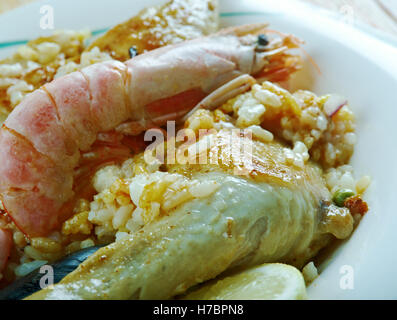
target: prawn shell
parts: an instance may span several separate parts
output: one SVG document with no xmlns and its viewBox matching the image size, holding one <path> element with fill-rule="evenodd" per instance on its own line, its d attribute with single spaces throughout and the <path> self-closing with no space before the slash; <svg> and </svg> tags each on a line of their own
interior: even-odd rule
<svg viewBox="0 0 397 320">
<path fill-rule="evenodd" d="M 24 99 L 10 115 L 5 122 L 6 127 L 16 132 L 27 140 L 31 142 L 32 145 L 39 153 L 48 157 L 55 163 L 67 168 L 73 168 L 78 162 L 79 155 L 77 146 L 74 140 L 66 134 L 58 115 L 56 107 L 54 103 L 47 93 L 43 90 L 39 89 L 30 94 L 26 99 Z"/>
<path fill-rule="evenodd" d="M 59 210 L 65 202 L 73 196 L 72 185 L 73 187 L 73 176 L 72 172 L 67 172 L 55 165 L 53 161 L 39 153 L 29 142 L 19 135 L 11 133 L 10 129 L 4 128 L 0 132 L 0 143 L 2 146 L 2 152 L 0 152 L 0 174 L 2 178 L 0 181 L 0 195 L 2 202 L 6 204 L 6 212 L 13 212 L 10 216 L 17 225 L 23 232 L 32 236 L 38 236 L 51 230 L 57 226 L 57 215 L 52 214 L 53 210 Z"/>
<path fill-rule="evenodd" d="M 89 149 L 96 139 L 97 133 L 95 122 L 91 116 L 91 102 L 90 93 L 87 81 L 83 74 L 80 72 L 74 72 L 63 77 L 62 81 L 53 82 L 46 84 L 44 88 L 52 98 L 57 108 L 59 117 L 62 122 L 65 131 L 76 144 L 79 149 L 85 151 Z"/>
<path fill-rule="evenodd" d="M 127 99 L 127 95 L 125 87 L 125 82 L 127 78 L 127 70 L 125 64 L 115 61 L 110 61 L 99 64 L 95 64 L 81 70 L 88 84 L 88 90 L 91 96 L 91 115 L 92 119 L 96 124 L 96 133 L 109 131 L 128 119 L 131 113 L 128 106 Z"/>
</svg>

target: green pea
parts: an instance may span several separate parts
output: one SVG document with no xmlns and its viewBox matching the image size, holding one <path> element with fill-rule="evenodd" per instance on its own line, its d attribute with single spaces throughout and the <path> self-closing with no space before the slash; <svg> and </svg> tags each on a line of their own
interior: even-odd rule
<svg viewBox="0 0 397 320">
<path fill-rule="evenodd" d="M 355 195 L 355 192 L 349 189 L 340 189 L 336 191 L 333 196 L 333 201 L 336 205 L 340 207 L 344 207 L 344 203 L 346 199 Z"/>
</svg>

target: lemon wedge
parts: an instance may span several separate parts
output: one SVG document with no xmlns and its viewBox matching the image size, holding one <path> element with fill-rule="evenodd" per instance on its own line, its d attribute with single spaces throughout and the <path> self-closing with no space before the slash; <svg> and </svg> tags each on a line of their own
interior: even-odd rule
<svg viewBox="0 0 397 320">
<path fill-rule="evenodd" d="M 249 269 L 235 275 L 228 277 L 206 284 L 202 287 L 188 294 L 184 299 L 191 300 L 301 300 L 306 299 L 306 288 L 304 279 L 300 271 L 291 266 L 283 264 L 266 264 Z"/>
</svg>

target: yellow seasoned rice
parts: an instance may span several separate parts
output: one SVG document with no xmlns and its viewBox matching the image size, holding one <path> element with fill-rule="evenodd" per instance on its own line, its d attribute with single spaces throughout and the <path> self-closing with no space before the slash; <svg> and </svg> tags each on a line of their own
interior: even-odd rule
<svg viewBox="0 0 397 320">
<path fill-rule="evenodd" d="M 199 198 L 204 199 L 214 193 L 219 186 L 213 183 L 204 183 L 180 174 L 161 171 L 161 162 L 146 163 L 144 154 L 139 154 L 119 165 L 109 165 L 97 171 L 92 180 L 93 187 L 97 192 L 91 202 L 83 199 L 76 204 L 73 216 L 63 223 L 61 230 L 46 238 L 27 239 L 11 224 L 18 253 L 8 265 L 3 277 L 10 278 L 21 275 L 32 266 L 35 266 L 43 261 L 51 262 L 68 254 L 94 245 L 105 244 L 122 239 L 166 214 L 172 214 L 172 210 L 184 203 Z M 190 116 L 184 126 L 185 130 L 190 129 L 199 137 L 200 131 L 217 130 L 224 128 L 235 129 L 251 129 L 253 139 L 265 144 L 276 139 L 285 144 L 283 161 L 294 166 L 302 167 L 309 161 L 316 162 L 324 173 L 324 178 L 331 194 L 340 189 L 351 189 L 362 195 L 371 183 L 369 177 L 363 177 L 357 181 L 354 176 L 353 167 L 348 163 L 353 153 L 356 140 L 354 115 L 349 105 L 344 106 L 334 117 L 328 117 L 324 111 L 324 104 L 330 96 L 318 97 L 309 91 L 299 91 L 293 94 L 269 82 L 254 85 L 250 91 L 228 101 L 214 111 L 200 109 Z M 73 71 L 87 63 L 92 63 L 110 58 L 97 50 L 86 54 L 79 63 L 72 61 L 58 69 L 59 75 Z M 316 274 L 314 265 L 309 265 L 302 270 L 308 282 L 312 281 Z M 211 135 L 206 135 L 190 148 L 205 149 L 210 141 Z M 4 72 L 11 74 L 20 72 L 18 65 Z M 33 56 L 32 52 L 26 49 L 25 56 Z M 53 56 L 56 52 L 55 47 L 51 47 Z M 356 224 L 360 217 L 355 217 Z"/>
<path fill-rule="evenodd" d="M 291 147 L 285 147 L 285 161 L 290 164 L 302 167 L 310 160 L 318 163 L 324 170 L 324 178 L 331 193 L 339 189 L 352 189 L 361 194 L 369 186 L 369 179 L 365 177 L 356 182 L 352 166 L 346 164 L 350 158 L 354 149 L 354 140 L 347 146 L 341 146 L 331 133 L 338 124 L 348 122 L 347 131 L 337 133 L 341 135 L 354 135 L 354 118 L 349 106 L 345 106 L 341 114 L 348 114 L 347 119 L 342 116 L 327 117 L 322 109 L 329 96 L 318 97 L 307 91 L 300 91 L 292 95 L 285 90 L 267 81 L 263 85 L 254 85 L 251 91 L 232 99 L 214 111 L 199 109 L 185 122 L 185 128 L 190 129 L 198 136 L 200 130 L 230 128 L 251 129 L 253 138 L 265 143 L 277 138 L 286 142 Z M 88 219 L 95 229 L 94 233 L 98 240 L 113 239 L 120 239 L 137 230 L 146 224 L 162 216 L 162 212 L 169 211 L 179 205 L 196 197 L 208 196 L 216 190 L 216 186 L 206 186 L 202 188 L 184 176 L 159 171 L 159 165 L 151 166 L 146 163 L 141 155 L 128 160 L 120 166 L 113 165 L 100 169 L 93 178 L 93 184 L 98 193 L 91 202 Z M 327 154 L 315 158 L 314 154 L 326 149 L 328 144 L 332 144 L 333 150 L 339 150 L 331 158 L 341 166 L 331 165 L 327 160 Z M 291 122 L 297 129 L 292 136 L 284 135 L 286 128 L 292 129 Z M 75 215 L 71 220 L 86 214 L 86 208 Z M 312 135 L 313 130 L 317 130 L 318 134 Z M 271 126 L 265 126 L 270 122 Z M 200 145 L 201 139 L 196 145 Z"/>
</svg>

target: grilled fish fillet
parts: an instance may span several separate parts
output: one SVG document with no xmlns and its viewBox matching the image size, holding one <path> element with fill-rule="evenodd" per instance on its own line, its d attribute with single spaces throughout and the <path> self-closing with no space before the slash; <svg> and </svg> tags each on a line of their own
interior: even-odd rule
<svg viewBox="0 0 397 320">
<path fill-rule="evenodd" d="M 311 163 L 300 169 L 283 163 L 283 146 L 277 142 L 263 143 L 242 137 L 243 144 L 250 144 L 249 152 L 239 153 L 230 145 L 226 129 L 213 135 L 214 142 L 208 152 L 218 157 L 218 164 L 182 165 L 175 164 L 166 166 L 167 173 L 178 173 L 199 181 L 212 181 L 221 187 L 205 199 L 194 199 L 180 205 L 166 216 L 147 225 L 127 238 L 100 249 L 58 284 L 47 288 L 33 295 L 28 299 L 167 299 L 184 292 L 194 285 L 213 278 L 227 270 L 251 266 L 267 262 L 283 262 L 301 266 L 312 257 L 334 237 L 347 238 L 353 230 L 353 220 L 348 210 L 334 207 L 330 202 L 331 197 L 321 177 L 321 170 Z M 248 156 L 251 161 L 244 176 L 235 174 L 235 168 L 241 169 L 241 164 L 247 163 Z"/>
</svg>

